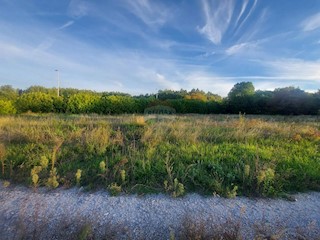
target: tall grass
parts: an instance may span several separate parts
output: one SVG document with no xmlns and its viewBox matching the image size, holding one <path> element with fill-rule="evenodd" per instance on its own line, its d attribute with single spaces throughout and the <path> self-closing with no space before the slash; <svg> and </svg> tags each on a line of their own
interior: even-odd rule
<svg viewBox="0 0 320 240">
<path fill-rule="evenodd" d="M 66 186 L 81 185 L 87 188 L 103 187 L 124 192 L 152 192 L 167 191 L 175 197 L 189 191 L 233 197 L 237 195 L 266 196 L 278 195 L 283 192 L 313 190 L 320 190 L 320 122 L 318 117 L 294 117 L 218 115 L 201 116 L 197 115 L 171 116 L 166 117 L 129 115 L 117 116 L 35 115 L 22 115 L 10 117 L 0 117 L 0 142 L 1 178 L 19 183 L 32 184 L 31 170 L 38 166 L 38 185 Z M 48 168 L 39 168 L 44 157 L 49 160 Z M 105 166 L 105 170 L 101 171 L 101 161 Z"/>
</svg>

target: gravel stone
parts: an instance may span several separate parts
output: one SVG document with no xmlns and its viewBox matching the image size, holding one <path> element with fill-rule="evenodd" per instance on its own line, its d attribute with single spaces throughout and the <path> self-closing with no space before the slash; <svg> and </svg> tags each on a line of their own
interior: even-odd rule
<svg viewBox="0 0 320 240">
<path fill-rule="evenodd" d="M 297 201 L 282 199 L 252 199 L 244 197 L 237 197 L 233 199 L 227 199 L 219 197 L 207 197 L 196 194 L 188 194 L 184 197 L 175 199 L 162 194 L 141 196 L 133 195 L 122 195 L 114 197 L 105 191 L 85 192 L 78 188 L 49 190 L 45 188 L 39 188 L 36 192 L 32 189 L 21 186 L 11 186 L 4 188 L 0 180 L 0 240 L 20 239 L 29 235 L 33 239 L 74 239 L 76 234 L 80 233 L 86 224 L 92 225 L 92 234 L 95 239 L 111 238 L 116 239 L 170 239 L 170 233 L 178 234 L 186 221 L 204 224 L 207 231 L 215 231 L 218 226 L 227 226 L 231 222 L 240 226 L 240 234 L 245 239 L 252 239 L 257 233 L 259 226 L 270 233 L 279 233 L 281 239 L 289 239 L 296 238 L 302 232 L 307 239 L 320 239 L 320 192 L 313 192 L 297 194 L 290 196 Z"/>
</svg>

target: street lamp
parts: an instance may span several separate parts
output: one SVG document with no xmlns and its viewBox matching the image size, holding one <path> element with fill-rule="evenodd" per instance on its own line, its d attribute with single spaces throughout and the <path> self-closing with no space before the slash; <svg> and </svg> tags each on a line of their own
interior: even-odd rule
<svg viewBox="0 0 320 240">
<path fill-rule="evenodd" d="M 57 72 L 57 79 L 58 83 L 57 94 L 58 98 L 60 95 L 60 81 L 59 70 L 57 69 L 54 70 Z"/>
</svg>

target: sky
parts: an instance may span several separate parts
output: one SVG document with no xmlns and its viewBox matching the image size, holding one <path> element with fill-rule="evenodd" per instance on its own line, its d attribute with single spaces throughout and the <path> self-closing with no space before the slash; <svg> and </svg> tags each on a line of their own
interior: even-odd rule
<svg viewBox="0 0 320 240">
<path fill-rule="evenodd" d="M 169 89 L 176 90 L 197 88 L 226 96 L 236 82 L 251 81 L 256 89 L 267 90 L 290 86 L 299 87 L 304 90 L 314 92 L 320 88 L 320 0 L 57 0 L 53 1 L 33 0 L 0 0 L 0 85 L 9 85 L 24 89 L 33 85 L 56 87 L 59 72 L 62 87 L 67 87 L 100 91 L 116 91 L 129 93 L 135 95 L 156 92 L 161 89 Z"/>
</svg>

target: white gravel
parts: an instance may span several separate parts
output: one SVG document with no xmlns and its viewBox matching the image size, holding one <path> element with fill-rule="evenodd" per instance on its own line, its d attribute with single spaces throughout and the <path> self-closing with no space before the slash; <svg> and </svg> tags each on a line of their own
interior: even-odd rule
<svg viewBox="0 0 320 240">
<path fill-rule="evenodd" d="M 30 239 L 76 239 L 83 226 L 93 226 L 91 237 L 98 239 L 102 238 L 127 239 L 170 239 L 170 234 L 178 237 L 183 225 L 192 222 L 196 224 L 205 226 L 206 231 L 211 232 L 227 228 L 232 228 L 232 223 L 240 225 L 240 235 L 245 239 L 252 239 L 259 229 L 263 229 L 262 236 L 267 237 L 271 234 L 278 234 L 278 239 L 320 239 L 320 192 L 313 192 L 294 195 L 295 202 L 282 199 L 251 199 L 243 197 L 238 197 L 234 199 L 228 199 L 217 197 L 205 197 L 194 194 L 189 194 L 182 198 L 173 198 L 163 195 L 150 195 L 144 196 L 128 195 L 113 197 L 103 190 L 91 193 L 78 191 L 78 188 L 49 190 L 40 187 L 35 193 L 32 189 L 20 186 L 12 186 L 4 188 L 0 181 L 0 240 L 25 238 Z"/>
</svg>

